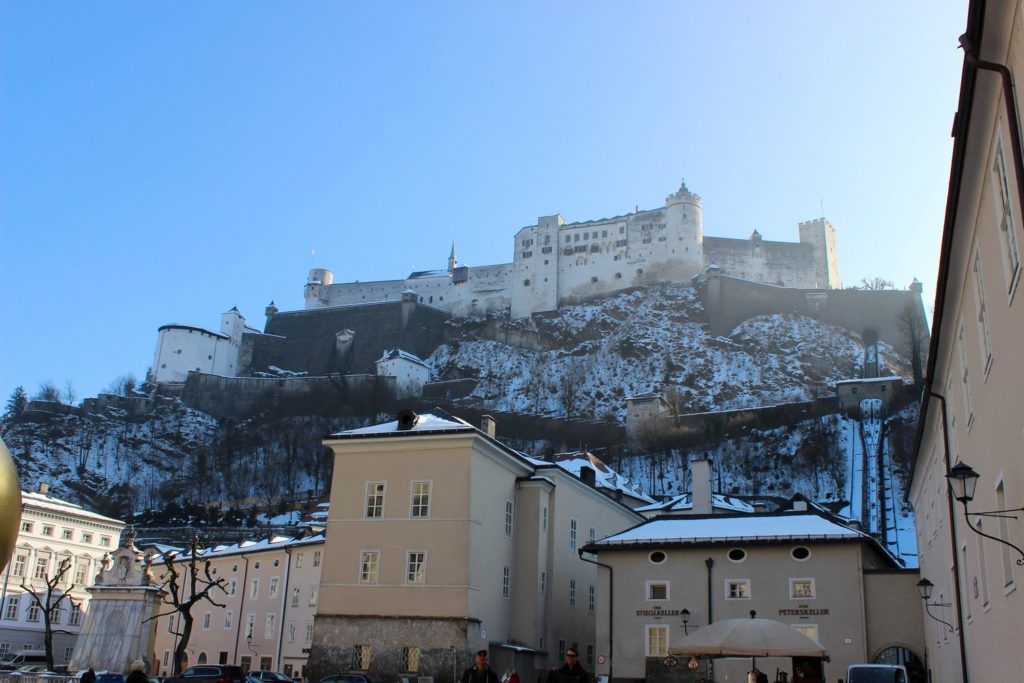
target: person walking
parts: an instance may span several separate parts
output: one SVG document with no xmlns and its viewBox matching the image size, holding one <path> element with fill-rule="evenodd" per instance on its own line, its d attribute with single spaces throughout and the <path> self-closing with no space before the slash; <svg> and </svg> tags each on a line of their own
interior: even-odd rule
<svg viewBox="0 0 1024 683">
<path fill-rule="evenodd" d="M 461 683 L 499 683 L 499 679 L 496 673 L 489 667 L 487 650 L 479 650 L 476 654 L 474 666 L 467 669 L 462 675 Z"/>
<path fill-rule="evenodd" d="M 592 683 L 590 675 L 580 664 L 578 653 L 574 648 L 570 648 L 566 650 L 565 659 L 565 663 L 560 667 L 553 667 L 549 673 L 547 679 L 547 683 Z"/>
<path fill-rule="evenodd" d="M 149 683 L 149 679 L 145 672 L 145 663 L 141 660 L 137 660 L 131 664 L 131 671 L 126 678 L 125 683 Z"/>
<path fill-rule="evenodd" d="M 81 676 L 80 683 L 96 683 L 96 674 L 93 667 L 89 666 L 86 672 Z"/>
</svg>

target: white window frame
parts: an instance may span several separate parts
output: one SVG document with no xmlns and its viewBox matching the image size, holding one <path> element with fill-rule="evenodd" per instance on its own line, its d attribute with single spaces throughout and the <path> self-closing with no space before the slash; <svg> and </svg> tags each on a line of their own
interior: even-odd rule
<svg viewBox="0 0 1024 683">
<path fill-rule="evenodd" d="M 276 612 L 269 612 L 266 616 L 265 623 L 264 638 L 268 640 L 274 639 L 276 632 Z"/>
<path fill-rule="evenodd" d="M 313 586 L 310 590 L 309 606 L 314 607 L 317 605 L 319 592 L 319 586 Z"/>
<path fill-rule="evenodd" d="M 317 567 L 321 566 L 322 558 L 322 551 L 317 550 L 313 552 L 313 567 Z"/>
<path fill-rule="evenodd" d="M 6 603 L 4 606 L 4 619 L 13 621 L 18 620 L 20 615 L 21 595 L 14 595 L 9 593 L 6 599 Z"/>
<path fill-rule="evenodd" d="M 381 553 L 379 549 L 368 549 L 360 551 L 358 573 L 358 583 L 365 585 L 375 585 L 379 584 L 380 576 L 380 557 Z M 372 580 L 368 579 L 368 574 L 364 571 L 367 564 L 367 559 L 372 557 L 373 561 L 373 573 Z"/>
<path fill-rule="evenodd" d="M 726 600 L 748 600 L 752 599 L 752 592 L 751 581 L 748 579 L 729 578 L 724 580 L 724 596 Z M 730 584 L 741 584 L 746 586 L 746 596 L 730 596 Z"/>
<path fill-rule="evenodd" d="M 972 261 L 972 270 L 974 274 L 976 316 L 979 338 L 979 348 L 984 379 L 987 380 L 992 366 L 993 356 L 986 299 L 985 294 L 984 276 L 981 263 L 980 248 L 975 246 Z"/>
<path fill-rule="evenodd" d="M 569 583 L 569 605 L 570 609 L 576 609 L 577 587 L 577 583 L 575 578 L 570 578 Z"/>
<path fill-rule="evenodd" d="M 965 412 L 967 416 L 966 422 L 966 426 L 968 433 L 971 429 L 974 422 L 974 415 L 970 384 L 970 376 L 968 359 L 966 349 L 965 329 L 964 322 L 961 318 L 957 326 L 957 338 L 956 342 L 961 366 L 961 386 Z"/>
<path fill-rule="evenodd" d="M 514 502 L 510 499 L 506 499 L 505 504 L 504 527 L 505 537 L 512 540 L 514 533 L 514 519 L 515 515 L 514 510 Z"/>
<path fill-rule="evenodd" d="M 292 591 L 291 600 L 291 607 L 295 608 L 299 606 L 301 595 L 301 586 L 295 586 Z"/>
<path fill-rule="evenodd" d="M 430 507 L 432 492 L 432 480 L 415 480 L 410 483 L 410 502 L 409 517 L 412 519 L 430 519 Z M 425 492 L 416 490 L 418 486 L 425 486 Z"/>
<path fill-rule="evenodd" d="M 269 585 L 269 598 L 274 599 L 278 593 L 280 582 L 280 577 L 271 577 Z"/>
<path fill-rule="evenodd" d="M 578 544 L 578 523 L 576 519 L 571 519 L 570 523 L 569 546 L 570 552 L 576 553 Z"/>
<path fill-rule="evenodd" d="M 645 582 L 645 601 L 662 602 L 666 602 L 670 600 L 670 582 L 667 580 L 649 580 Z M 652 597 L 652 588 L 655 586 L 665 586 L 665 598 L 656 598 Z"/>
<path fill-rule="evenodd" d="M 798 624 L 790 624 L 790 626 L 807 637 L 813 640 L 820 645 L 820 631 L 818 623 L 800 623 Z M 813 637 L 809 635 L 801 629 L 813 628 L 816 635 Z"/>
<path fill-rule="evenodd" d="M 252 578 L 250 585 L 250 600 L 259 600 L 260 579 L 258 578 Z"/>
<path fill-rule="evenodd" d="M 549 510 L 547 505 L 542 505 L 542 515 L 541 530 L 546 533 L 548 530 L 548 524 Z"/>
<path fill-rule="evenodd" d="M 812 600 L 816 599 L 816 582 L 814 578 L 789 578 L 789 596 L 791 600 Z M 797 582 L 810 582 L 810 596 L 797 596 L 795 593 L 795 586 Z"/>
<path fill-rule="evenodd" d="M 406 555 L 406 570 L 405 583 L 408 585 L 426 585 L 427 550 L 407 550 Z M 413 573 L 413 560 L 416 555 L 419 555 L 419 580 L 414 580 L 410 578 Z"/>
<path fill-rule="evenodd" d="M 384 515 L 384 511 L 386 507 L 387 481 L 367 481 L 365 488 L 364 511 L 364 519 L 382 519 Z M 375 490 L 377 486 L 381 487 L 379 493 Z M 379 514 L 370 514 L 372 510 Z M 372 495 L 371 492 L 371 486 L 374 487 Z M 378 504 L 377 500 L 378 494 L 380 499 Z M 373 498 L 371 503 L 371 495 Z"/>
<path fill-rule="evenodd" d="M 511 599 L 511 568 L 508 564 L 503 566 L 502 581 L 502 599 Z"/>
<path fill-rule="evenodd" d="M 667 624 L 645 624 L 644 628 L 645 634 L 644 640 L 645 652 L 645 656 L 650 657 L 664 657 L 668 655 L 670 639 L 670 626 Z M 652 651 L 652 644 L 651 633 L 654 631 L 664 631 L 664 647 L 662 652 L 660 648 L 658 652 Z"/>
<path fill-rule="evenodd" d="M 203 613 L 202 628 L 204 630 L 210 630 L 211 626 L 212 618 L 212 612 L 208 611 Z"/>
<path fill-rule="evenodd" d="M 546 594 L 547 586 L 547 572 L 542 569 L 540 576 L 540 580 L 539 585 L 541 595 Z"/>
<path fill-rule="evenodd" d="M 596 610 L 596 591 L 595 586 L 589 584 L 588 589 L 588 613 L 594 614 Z"/>
<path fill-rule="evenodd" d="M 1001 251 L 1004 276 L 1006 281 L 1008 301 L 1012 302 L 1014 294 L 1021 277 L 1022 268 L 1019 237 L 1017 233 L 1018 222 L 1015 218 L 1013 197 L 1015 192 L 1010 190 L 1010 182 L 1007 170 L 1001 135 L 996 134 L 992 161 L 990 165 L 993 179 L 993 197 L 996 213 L 996 228 Z"/>
<path fill-rule="evenodd" d="M 233 610 L 229 609 L 224 610 L 223 629 L 228 630 L 232 628 L 233 624 Z"/>
</svg>

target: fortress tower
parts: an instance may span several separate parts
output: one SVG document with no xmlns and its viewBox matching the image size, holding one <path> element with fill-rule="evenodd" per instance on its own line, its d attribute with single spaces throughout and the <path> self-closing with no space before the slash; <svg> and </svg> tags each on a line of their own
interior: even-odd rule
<svg viewBox="0 0 1024 683">
<path fill-rule="evenodd" d="M 565 222 L 561 215 L 539 217 L 536 225 L 523 228 L 515 235 L 515 240 L 511 289 L 511 315 L 513 319 L 528 317 L 533 312 L 554 310 L 558 308 L 559 263 L 560 256 L 559 231 Z"/>
<path fill-rule="evenodd" d="M 829 221 L 824 218 L 816 219 L 799 223 L 799 238 L 801 243 L 810 244 L 814 250 L 815 275 L 816 287 L 823 289 L 841 289 L 841 283 L 838 270 L 838 260 L 835 248 L 835 230 Z"/>
<path fill-rule="evenodd" d="M 667 239 L 665 243 L 666 248 L 661 256 L 665 261 L 665 276 L 657 279 L 686 282 L 703 271 L 702 201 L 700 196 L 689 191 L 684 180 L 677 192 L 667 197 L 664 213 L 664 221 Z M 652 265 L 657 262 L 652 259 Z"/>
</svg>

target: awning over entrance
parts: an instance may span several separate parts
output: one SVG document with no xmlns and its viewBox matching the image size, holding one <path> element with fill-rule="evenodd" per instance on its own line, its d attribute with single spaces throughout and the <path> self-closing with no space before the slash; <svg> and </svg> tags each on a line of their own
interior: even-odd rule
<svg viewBox="0 0 1024 683">
<path fill-rule="evenodd" d="M 827 653 L 822 646 L 788 625 L 774 620 L 757 618 L 738 618 L 717 621 L 683 638 L 681 642 L 669 651 L 674 655 L 697 655 L 715 657 L 822 657 Z"/>
</svg>

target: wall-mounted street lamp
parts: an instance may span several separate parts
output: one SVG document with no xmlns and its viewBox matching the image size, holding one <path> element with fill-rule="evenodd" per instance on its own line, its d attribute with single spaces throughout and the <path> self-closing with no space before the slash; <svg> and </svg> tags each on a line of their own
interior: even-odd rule
<svg viewBox="0 0 1024 683">
<path fill-rule="evenodd" d="M 970 512 L 967 505 L 974 497 L 979 477 L 978 473 L 968 465 L 963 462 L 959 462 L 950 469 L 947 476 L 954 498 L 963 504 L 965 520 L 969 528 L 979 535 L 1001 543 L 1014 549 L 1020 557 L 1016 559 L 1017 566 L 1024 566 L 1024 550 L 1006 540 L 987 534 L 972 524 L 969 515 L 1010 519 L 1017 519 L 1013 512 L 1024 512 L 1024 508 L 1005 509 L 980 512 Z"/>
<path fill-rule="evenodd" d="M 937 617 L 930 612 L 929 607 L 946 607 L 951 606 L 951 603 L 930 603 L 929 600 L 931 597 L 934 585 L 927 578 L 923 578 L 916 584 L 918 589 L 920 596 L 924 602 L 925 610 L 928 616 L 934 620 L 939 622 L 945 625 L 950 633 L 955 633 L 954 627 L 947 622 Z"/>
<path fill-rule="evenodd" d="M 690 618 L 690 614 L 689 610 L 684 608 L 680 614 L 681 618 L 681 622 L 684 629 L 684 635 L 688 635 L 688 623 Z"/>
</svg>

